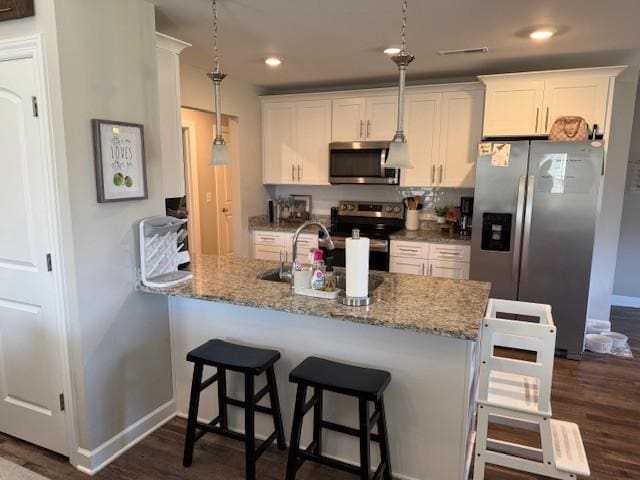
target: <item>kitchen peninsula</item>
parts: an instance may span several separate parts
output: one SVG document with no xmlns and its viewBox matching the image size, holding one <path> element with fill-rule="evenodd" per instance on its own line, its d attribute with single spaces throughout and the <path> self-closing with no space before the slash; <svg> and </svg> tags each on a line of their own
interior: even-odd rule
<svg viewBox="0 0 640 480">
<path fill-rule="evenodd" d="M 173 371 L 178 412 L 186 416 L 192 366 L 185 361 L 186 352 L 212 338 L 222 338 L 233 342 L 278 349 L 283 358 L 275 365 L 286 431 L 290 430 L 295 391 L 287 379 L 291 369 L 310 354 L 352 364 L 387 370 L 393 375 L 386 397 L 391 452 L 395 471 L 401 478 L 451 480 L 464 478 L 469 467 L 474 407 L 474 390 L 478 336 L 490 289 L 488 283 L 378 272 L 373 274 L 383 281 L 373 293 L 375 300 L 371 306 L 354 308 L 340 305 L 333 301 L 292 295 L 289 284 L 258 279 L 259 274 L 279 266 L 274 262 L 236 257 L 195 256 L 191 266 L 193 279 L 179 286 L 160 289 L 139 286 L 142 291 L 170 296 Z M 358 462 L 358 441 L 326 431 L 325 454 L 348 461 Z M 326 415 L 339 423 L 354 425 L 356 421 L 349 399 L 329 394 L 326 400 Z M 204 418 L 213 418 L 218 411 L 214 389 L 203 393 L 200 412 Z M 242 381 L 231 375 L 228 386 L 229 395 L 242 399 Z M 271 418 L 257 418 L 256 432 L 265 437 L 272 431 Z M 241 411 L 232 411 L 231 428 L 243 429 Z M 303 445 L 310 441 L 310 421 L 303 431 Z M 377 446 L 372 446 L 373 464 L 377 462 Z"/>
</svg>

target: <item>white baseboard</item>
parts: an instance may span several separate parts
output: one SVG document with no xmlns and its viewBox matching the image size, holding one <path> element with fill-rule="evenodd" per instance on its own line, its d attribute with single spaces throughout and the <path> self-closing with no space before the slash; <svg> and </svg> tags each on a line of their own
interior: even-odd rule
<svg viewBox="0 0 640 480">
<path fill-rule="evenodd" d="M 322 454 L 334 460 L 338 460 L 351 465 L 358 465 L 355 461 L 348 460 L 341 457 L 324 454 Z M 393 475 L 394 479 L 403 480 L 419 480 L 416 478 L 400 474 L 394 472 Z M 187 419 L 187 414 L 179 412 L 175 415 L 180 418 Z M 256 438 L 260 440 L 266 440 L 267 436 L 259 434 L 256 434 Z M 230 428 L 233 432 L 244 434 L 244 430 Z M 205 423 L 207 423 L 209 420 L 198 418 L 198 421 Z M 301 445 L 302 450 L 307 447 L 306 445 Z M 289 441 L 286 442 L 287 447 L 289 447 Z M 393 466 L 393 458 L 392 460 L 392 468 Z"/>
<path fill-rule="evenodd" d="M 176 404 L 174 399 L 162 405 L 99 446 L 95 449 L 90 451 L 79 447 L 78 452 L 79 463 L 74 466 L 83 473 L 90 475 L 94 475 L 104 468 L 118 457 L 176 416 Z"/>
<path fill-rule="evenodd" d="M 612 295 L 612 305 L 616 306 L 627 307 L 640 308 L 640 297 L 625 296 L 617 295 Z"/>
</svg>

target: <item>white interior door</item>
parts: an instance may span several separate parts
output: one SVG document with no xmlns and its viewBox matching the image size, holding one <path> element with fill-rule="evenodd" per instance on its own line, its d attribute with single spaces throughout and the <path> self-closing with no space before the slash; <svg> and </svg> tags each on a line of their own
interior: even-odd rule
<svg viewBox="0 0 640 480">
<path fill-rule="evenodd" d="M 233 232 L 232 228 L 233 216 L 232 184 L 231 173 L 231 165 L 219 165 L 215 167 L 215 173 L 217 204 L 219 211 L 217 216 L 218 222 L 218 254 L 222 256 L 231 256 L 233 253 Z M 233 162 L 237 161 L 237 156 L 235 139 L 231 140 L 227 129 L 223 128 L 222 133 L 229 150 L 231 161 Z"/>
<path fill-rule="evenodd" d="M 0 190 L 0 204 L 4 205 L 2 222 L 0 222 L 0 431 L 61 453 L 67 454 L 65 419 L 61 410 L 62 372 L 56 314 L 54 277 L 50 271 L 47 256 L 51 250 L 49 211 L 46 193 L 49 189 L 41 141 L 39 120 L 34 114 L 32 100 L 37 95 L 35 61 L 29 57 L 16 60 L 0 61 L 0 158 L 2 162 L 2 177 L 6 180 Z"/>
</svg>

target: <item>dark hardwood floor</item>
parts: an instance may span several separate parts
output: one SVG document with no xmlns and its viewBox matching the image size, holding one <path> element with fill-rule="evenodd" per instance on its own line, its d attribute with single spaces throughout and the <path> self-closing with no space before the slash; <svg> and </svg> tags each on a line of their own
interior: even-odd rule
<svg viewBox="0 0 640 480">
<path fill-rule="evenodd" d="M 628 335 L 635 358 L 629 359 L 586 353 L 582 362 L 556 359 L 553 387 L 553 413 L 555 418 L 579 423 L 594 480 L 640 480 L 640 310 L 616 308 L 612 312 L 613 329 Z M 244 476 L 244 455 L 241 443 L 208 435 L 198 442 L 192 468 L 182 468 L 181 461 L 185 423 L 182 419 L 174 419 L 127 452 L 94 477 L 99 480 L 147 480 L 158 479 L 181 480 L 242 480 Z M 54 480 L 86 480 L 86 476 L 75 470 L 63 457 L 0 433 L 0 456 Z M 263 480 L 283 480 L 287 455 L 272 448 L 258 461 L 257 476 Z M 355 477 L 312 465 L 305 465 L 300 471 L 298 480 L 347 480 Z M 487 468 L 486 480 L 533 480 L 539 477 L 493 468 Z"/>
</svg>

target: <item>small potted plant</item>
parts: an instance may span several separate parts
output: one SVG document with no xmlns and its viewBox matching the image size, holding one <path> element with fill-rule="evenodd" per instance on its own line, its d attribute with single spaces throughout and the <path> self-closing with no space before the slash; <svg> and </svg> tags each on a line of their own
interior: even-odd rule
<svg viewBox="0 0 640 480">
<path fill-rule="evenodd" d="M 437 217 L 437 222 L 438 224 L 442 224 L 446 223 L 447 219 L 447 215 L 449 211 L 450 210 L 448 206 L 435 206 L 434 210 Z"/>
</svg>

